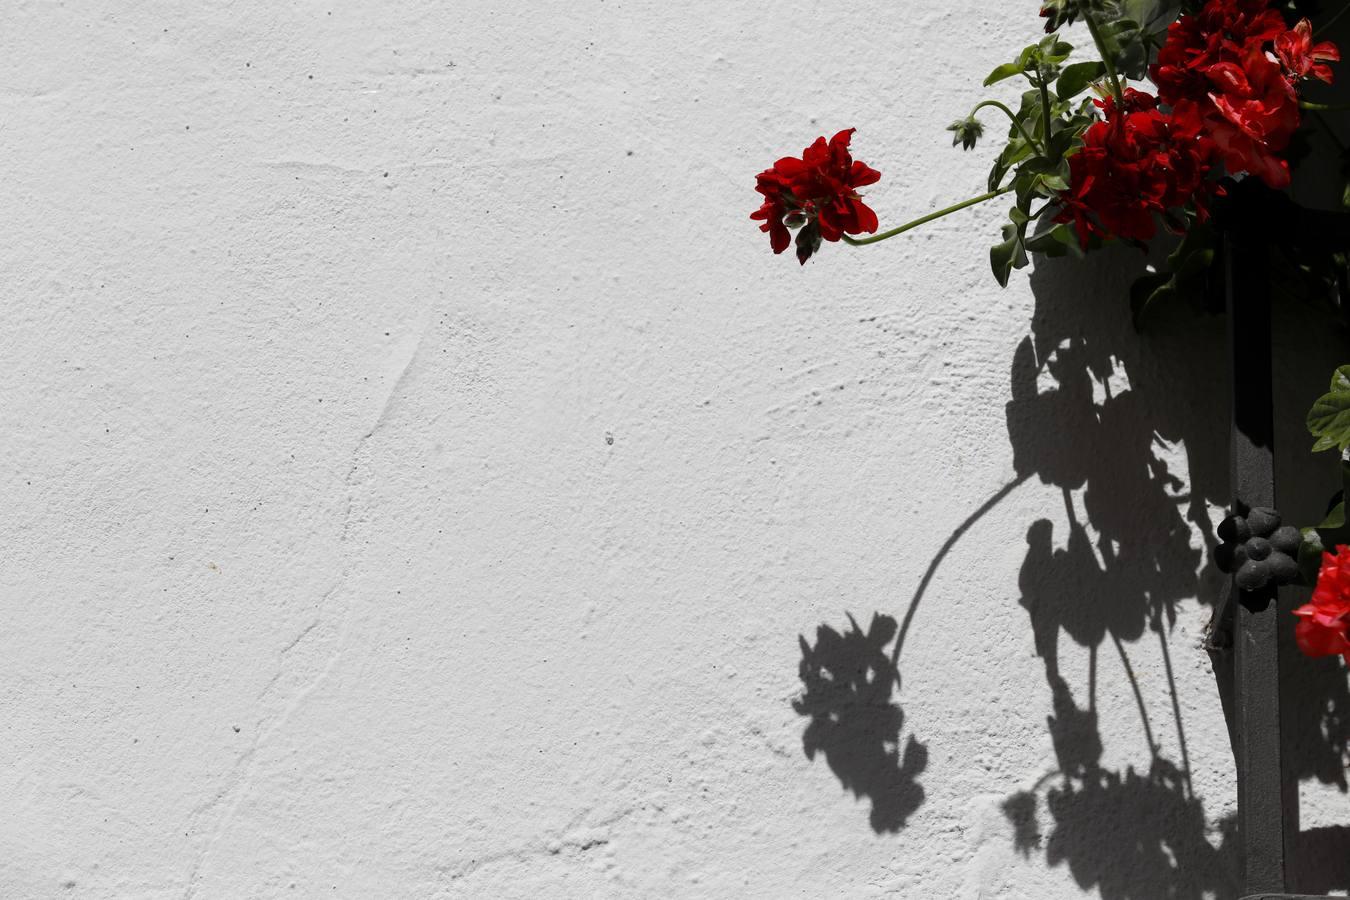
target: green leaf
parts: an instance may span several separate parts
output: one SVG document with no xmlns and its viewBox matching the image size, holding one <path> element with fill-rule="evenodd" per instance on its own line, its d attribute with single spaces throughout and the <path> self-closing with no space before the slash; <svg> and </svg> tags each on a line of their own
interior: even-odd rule
<svg viewBox="0 0 1350 900">
<path fill-rule="evenodd" d="M 1165 268 L 1156 273 L 1150 273 L 1138 279 L 1131 288 L 1132 319 L 1136 330 L 1142 330 L 1146 313 L 1151 309 L 1180 295 L 1193 296 L 1204 293 L 1206 275 L 1214 258 L 1214 240 L 1212 228 L 1202 223 L 1193 221 L 1181 242 L 1168 258 Z"/>
<path fill-rule="evenodd" d="M 1017 75 L 1035 72 L 1043 65 L 1055 65 L 1063 59 L 1072 48 L 1068 45 L 1057 41 L 1057 37 L 1052 34 L 1038 44 L 1025 47 L 1016 60 L 996 67 L 982 83 L 987 86 Z"/>
<path fill-rule="evenodd" d="M 1311 586 L 1316 584 L 1323 552 L 1340 544 L 1350 544 L 1350 529 L 1346 522 L 1346 503 L 1342 501 L 1334 506 L 1320 524 L 1314 527 L 1302 529 L 1303 541 L 1299 548 L 1298 561 L 1301 574 L 1307 585 Z"/>
<path fill-rule="evenodd" d="M 1324 519 L 1316 528 L 1325 531 L 1336 530 L 1345 528 L 1346 524 L 1346 513 L 1345 502 L 1343 501 L 1334 506 Z"/>
<path fill-rule="evenodd" d="M 1025 72 L 1034 67 L 1034 63 L 1039 59 L 1040 52 L 1037 46 L 1033 45 L 1023 49 L 1016 60 L 996 67 L 986 78 L 983 83 L 987 86 Z"/>
<path fill-rule="evenodd" d="M 1060 99 L 1066 100 L 1078 95 L 1092 84 L 1105 76 L 1105 65 L 1100 61 L 1090 61 L 1072 64 L 1064 68 L 1056 83 L 1055 91 Z"/>
<path fill-rule="evenodd" d="M 1021 166 L 1020 171 L 1038 174 L 1046 174 L 1057 172 L 1059 168 L 1059 160 L 1054 159 L 1041 156 L 1037 156 L 1028 160 Z"/>
<path fill-rule="evenodd" d="M 1317 439 L 1311 449 L 1311 452 L 1319 452 L 1330 449 L 1336 446 L 1336 441 L 1328 436 L 1324 436 Z"/>
<path fill-rule="evenodd" d="M 988 86 L 1011 77 L 1021 74 L 1025 71 L 1024 66 L 1017 62 L 1003 64 L 995 68 L 983 81 L 983 86 Z"/>
<path fill-rule="evenodd" d="M 1161 44 L 1169 25 L 1177 19 L 1182 7 L 1180 0 L 1120 0 L 1110 21 L 1104 22 L 1102 28 L 1120 76 L 1138 81 L 1146 76 L 1153 46 Z"/>
<path fill-rule="evenodd" d="M 990 262 L 993 273 L 1000 286 L 1006 288 L 1011 273 L 1018 248 L 1015 236 L 993 246 L 990 252 Z"/>
<path fill-rule="evenodd" d="M 1305 528 L 1301 530 L 1303 539 L 1298 552 L 1298 563 L 1302 580 L 1309 585 L 1315 585 L 1320 568 L 1322 555 L 1325 550 L 1325 545 L 1321 535 L 1316 528 Z"/>
<path fill-rule="evenodd" d="M 1055 132 L 1048 143 L 1047 156 L 1057 160 L 1065 159 L 1082 146 L 1081 132 L 1091 123 L 1080 123 L 1074 118 L 1067 122 L 1062 130 Z"/>
<path fill-rule="evenodd" d="M 1164 7 L 1173 7 L 1173 17 L 1174 19 L 1179 5 L 1178 0 L 1118 0 L 1119 15 L 1140 22 L 1147 22 L 1157 15 L 1159 10 Z"/>
<path fill-rule="evenodd" d="M 1181 10 L 1180 0 L 1121 0 L 1120 7 L 1121 15 L 1125 18 L 1142 24 L 1142 27 L 1153 33 L 1166 29 L 1168 25 L 1176 19 Z"/>
<path fill-rule="evenodd" d="M 1001 287 L 1006 287 L 1012 270 L 1024 267 L 1029 263 L 1023 243 L 1027 221 L 1025 213 L 1015 208 L 1009 213 L 1013 221 L 1001 227 L 1004 240 L 991 248 L 990 255 L 991 268 Z"/>
<path fill-rule="evenodd" d="M 1307 427 L 1316 440 L 1313 446 L 1314 452 L 1335 448 L 1343 451 L 1350 446 L 1350 366 L 1342 366 L 1336 370 L 1331 380 L 1331 389 L 1314 403 L 1307 416 Z"/>
<path fill-rule="evenodd" d="M 1005 175 L 1016 165 L 1032 155 L 1033 149 L 1026 141 L 1019 136 L 1008 143 L 1000 154 L 991 170 L 988 184 L 991 191 L 998 189 Z"/>
<path fill-rule="evenodd" d="M 1166 272 L 1147 273 L 1137 279 L 1130 287 L 1130 301 L 1133 325 L 1137 331 L 1142 329 L 1142 323 L 1147 310 L 1153 305 L 1170 299 L 1175 293 L 1175 284 L 1173 274 Z"/>
<path fill-rule="evenodd" d="M 1083 253 L 1079 240 L 1073 228 L 1068 223 L 1059 223 L 1026 239 L 1025 244 L 1026 250 L 1052 257 L 1071 255 L 1082 258 Z"/>
<path fill-rule="evenodd" d="M 1036 48 L 1039 52 L 1039 61 L 1050 65 L 1054 65 L 1062 62 L 1072 54 L 1072 45 L 1060 40 L 1057 34 L 1050 34 L 1039 42 Z"/>
</svg>

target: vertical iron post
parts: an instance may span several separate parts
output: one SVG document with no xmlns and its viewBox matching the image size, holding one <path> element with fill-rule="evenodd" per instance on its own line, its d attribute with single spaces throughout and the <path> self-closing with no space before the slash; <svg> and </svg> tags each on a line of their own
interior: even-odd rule
<svg viewBox="0 0 1350 900">
<path fill-rule="evenodd" d="M 1244 865 L 1244 886 L 1246 893 L 1284 892 L 1288 846 L 1286 782 L 1283 775 L 1279 687 L 1278 590 L 1273 584 L 1254 592 L 1243 591 L 1230 581 L 1229 611 L 1235 615 L 1233 631 L 1239 826 Z M 1223 234 L 1222 260 L 1228 317 L 1232 402 L 1231 461 L 1235 511 L 1275 506 L 1270 285 L 1266 242 L 1258 230 L 1257 216 L 1239 214 Z"/>
</svg>

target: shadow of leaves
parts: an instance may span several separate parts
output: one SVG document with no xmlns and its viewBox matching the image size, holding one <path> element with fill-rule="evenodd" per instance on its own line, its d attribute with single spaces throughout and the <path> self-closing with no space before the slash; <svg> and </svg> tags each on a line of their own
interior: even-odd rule
<svg viewBox="0 0 1350 900">
<path fill-rule="evenodd" d="M 821 754 L 843 787 L 859 798 L 866 798 L 871 802 L 870 825 L 878 833 L 899 831 L 924 801 L 924 791 L 917 778 L 928 766 L 928 748 L 910 735 L 901 752 L 900 739 L 905 713 L 894 699 L 900 684 L 898 669 L 886 649 L 897 633 L 896 619 L 876 613 L 866 631 L 849 615 L 849 628 L 842 633 L 824 624 L 818 627 L 814 645 L 799 636 L 802 655 L 799 670 L 804 692 L 792 703 L 795 712 L 810 719 L 803 732 L 803 750 L 809 760 Z"/>
</svg>

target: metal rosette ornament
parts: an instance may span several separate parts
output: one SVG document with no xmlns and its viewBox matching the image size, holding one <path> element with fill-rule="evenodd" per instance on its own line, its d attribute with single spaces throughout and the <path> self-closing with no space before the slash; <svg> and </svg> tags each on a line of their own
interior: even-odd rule
<svg viewBox="0 0 1350 900">
<path fill-rule="evenodd" d="M 1246 515 L 1231 515 L 1218 524 L 1217 533 L 1222 543 L 1215 549 L 1215 560 L 1220 570 L 1233 576 L 1238 587 L 1245 591 L 1257 591 L 1270 584 L 1285 585 L 1296 582 L 1299 578 L 1298 553 L 1302 540 L 1301 532 L 1294 526 L 1282 525 L 1279 513 L 1273 508 L 1257 507 L 1249 510 Z"/>
</svg>

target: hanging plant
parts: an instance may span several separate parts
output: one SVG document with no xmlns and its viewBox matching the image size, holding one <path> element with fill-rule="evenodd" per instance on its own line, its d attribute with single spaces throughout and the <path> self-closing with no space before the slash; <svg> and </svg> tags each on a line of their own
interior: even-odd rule
<svg viewBox="0 0 1350 900">
<path fill-rule="evenodd" d="M 1306 150 L 1298 132 L 1305 116 L 1334 108 L 1304 96 L 1311 85 L 1332 83 L 1340 53 L 1299 10 L 1299 3 L 1267 0 L 1047 0 L 1040 10 L 1047 35 L 989 73 L 984 86 L 1022 83 L 1019 96 L 983 99 L 949 127 L 953 144 L 969 152 L 986 138 L 982 117 L 994 112 L 1007 121 L 1006 137 L 980 193 L 884 231 L 861 190 L 881 179 L 880 171 L 853 157 L 854 128 L 818 138 L 797 157 L 784 157 L 756 177 L 761 206 L 751 214 L 777 255 L 792 246 L 803 265 L 828 242 L 864 247 L 888 240 L 940 218 L 1007 196 L 1012 206 L 988 257 L 993 274 L 1001 286 L 1034 255 L 1082 257 L 1112 243 L 1147 249 L 1162 238 L 1174 245 L 1164 267 L 1140 277 L 1129 292 L 1136 323 L 1161 299 L 1202 295 L 1217 243 L 1211 219 L 1244 180 L 1281 192 L 1291 184 L 1291 164 Z M 1299 609 L 1298 643 L 1309 655 L 1350 654 L 1350 530 L 1342 502 L 1320 526 L 1301 530 L 1281 523 L 1274 509 L 1239 510 L 1221 525 L 1216 561 L 1247 592 L 1300 581 L 1317 586 L 1312 602 Z M 1308 416 L 1316 450 L 1350 450 L 1350 367 L 1345 367 Z M 1285 247 L 1283 280 L 1310 284 L 1320 295 L 1342 294 L 1341 311 L 1350 281 L 1344 254 Z M 1060 31 L 1076 23 L 1083 24 L 1093 46 L 1092 58 L 1080 59 Z M 1323 22 L 1323 29 L 1350 8 L 1349 4 Z"/>
</svg>

